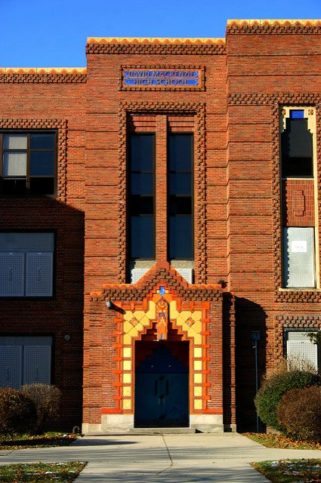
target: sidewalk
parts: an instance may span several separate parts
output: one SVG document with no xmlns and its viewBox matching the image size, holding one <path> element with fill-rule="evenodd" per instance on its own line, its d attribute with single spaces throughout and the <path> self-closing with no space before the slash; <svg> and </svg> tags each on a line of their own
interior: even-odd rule
<svg viewBox="0 0 321 483">
<path fill-rule="evenodd" d="M 268 481 L 249 466 L 250 462 L 266 460 L 277 460 L 287 458 L 321 458 L 321 451 L 273 449 L 266 448 L 238 434 L 228 433 L 223 435 L 211 434 L 188 434 L 97 436 L 80 438 L 70 446 L 66 447 L 28 449 L 13 451 L 0 451 L 0 464 L 36 462 L 56 462 L 76 460 L 89 462 L 77 480 L 77 483 L 85 482 L 92 483 L 100 482 L 147 483 L 189 483 L 202 482 L 257 483 Z"/>
</svg>

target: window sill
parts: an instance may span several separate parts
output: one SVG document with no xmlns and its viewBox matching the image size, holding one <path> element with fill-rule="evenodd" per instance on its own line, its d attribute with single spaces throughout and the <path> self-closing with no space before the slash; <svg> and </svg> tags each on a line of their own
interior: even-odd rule
<svg viewBox="0 0 321 483">
<path fill-rule="evenodd" d="M 275 301 L 282 303 L 321 303 L 321 288 L 291 288 L 287 289 L 283 288 L 278 288 L 275 294 Z"/>
</svg>

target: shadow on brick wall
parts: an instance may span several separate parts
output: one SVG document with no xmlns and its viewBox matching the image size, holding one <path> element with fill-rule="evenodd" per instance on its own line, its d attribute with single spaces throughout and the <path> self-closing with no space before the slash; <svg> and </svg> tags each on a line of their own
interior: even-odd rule
<svg viewBox="0 0 321 483">
<path fill-rule="evenodd" d="M 235 306 L 236 318 L 236 405 L 237 427 L 238 431 L 257 431 L 257 423 L 256 412 L 254 404 L 254 399 L 256 392 L 256 371 L 258 379 L 258 386 L 260 386 L 262 378 L 265 372 L 266 362 L 266 314 L 260 305 L 256 304 L 245 298 L 236 298 Z M 257 342 L 257 372 L 256 369 L 255 344 L 254 340 L 258 334 L 260 338 Z M 259 430 L 263 429 L 262 425 L 259 421 Z"/>
</svg>

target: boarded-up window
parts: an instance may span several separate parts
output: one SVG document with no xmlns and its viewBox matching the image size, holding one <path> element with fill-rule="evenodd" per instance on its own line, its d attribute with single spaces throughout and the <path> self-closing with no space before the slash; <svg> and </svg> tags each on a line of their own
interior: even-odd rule
<svg viewBox="0 0 321 483">
<path fill-rule="evenodd" d="M 53 265 L 54 237 L 54 233 L 12 233 L 0 233 L 0 297 L 22 297 L 26 296 L 39 297 L 48 297 L 53 295 Z"/>
<path fill-rule="evenodd" d="M 315 253 L 314 228 L 287 227 L 283 229 L 283 286 L 287 288 L 315 288 Z"/>
<path fill-rule="evenodd" d="M 52 337 L 33 337 L 27 336 L 23 337 L 15 336 L 5 336 L 0 338 L 0 387 L 11 387 L 18 388 L 25 384 L 40 383 L 51 384 L 51 361 Z"/>
</svg>

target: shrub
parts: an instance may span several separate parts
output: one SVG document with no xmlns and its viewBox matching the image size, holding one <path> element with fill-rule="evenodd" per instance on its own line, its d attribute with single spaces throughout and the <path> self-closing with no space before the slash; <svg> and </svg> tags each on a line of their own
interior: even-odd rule
<svg viewBox="0 0 321 483">
<path fill-rule="evenodd" d="M 312 386 L 301 389 L 293 389 L 284 394 L 277 408 L 277 414 L 280 425 L 283 427 L 288 434 L 299 439 L 308 440 L 321 441 L 321 386 Z"/>
<path fill-rule="evenodd" d="M 34 427 L 36 420 L 36 409 L 34 403 L 24 394 L 22 392 L 12 388 L 0 388 L 0 433 L 7 434 L 23 433 L 31 431 Z"/>
<path fill-rule="evenodd" d="M 22 388 L 23 393 L 35 403 L 37 416 L 36 427 L 36 432 L 40 433 L 49 428 L 58 418 L 60 414 L 61 391 L 56 386 L 43 384 L 32 384 L 28 385 L 24 385 Z"/>
<path fill-rule="evenodd" d="M 321 385 L 321 379 L 320 375 L 305 371 L 294 370 L 292 371 L 273 374 L 271 378 L 267 379 L 257 393 L 255 399 L 255 404 L 258 416 L 259 416 L 263 423 L 278 430 L 282 430 L 282 428 L 278 421 L 277 414 L 277 407 L 283 395 L 288 391 L 292 389 L 297 389 L 315 385 Z"/>
</svg>

